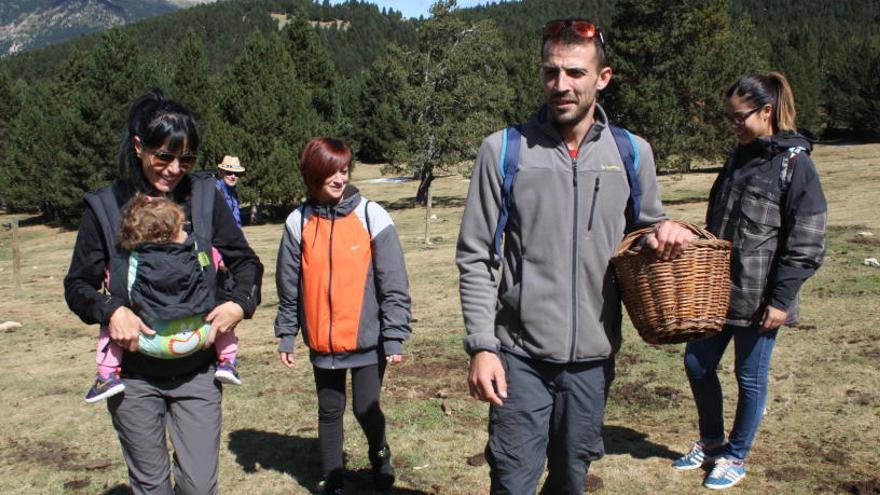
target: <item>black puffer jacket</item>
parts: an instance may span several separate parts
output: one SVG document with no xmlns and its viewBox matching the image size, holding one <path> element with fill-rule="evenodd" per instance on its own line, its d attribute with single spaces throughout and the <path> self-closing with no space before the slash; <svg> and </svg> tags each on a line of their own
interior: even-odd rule
<svg viewBox="0 0 880 495">
<path fill-rule="evenodd" d="M 736 147 L 712 187 L 706 221 L 710 232 L 733 243 L 731 263 L 731 301 L 728 317 L 728 324 L 747 326 L 759 322 L 767 304 L 790 313 L 786 323 L 791 324 L 798 319 L 798 292 L 804 281 L 815 273 L 824 259 L 827 206 L 816 169 L 809 155 L 813 146 L 804 136 L 793 132 L 782 132 Z"/>
</svg>

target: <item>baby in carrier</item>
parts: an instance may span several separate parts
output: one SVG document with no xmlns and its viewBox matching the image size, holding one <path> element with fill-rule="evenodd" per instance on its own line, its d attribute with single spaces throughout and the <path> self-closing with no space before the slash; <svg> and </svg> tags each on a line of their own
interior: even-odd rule
<svg viewBox="0 0 880 495">
<path fill-rule="evenodd" d="M 156 334 L 151 336 L 141 333 L 137 351 L 159 359 L 173 359 L 190 355 L 203 347 L 212 327 L 202 318 L 216 306 L 215 288 L 208 285 L 205 270 L 211 269 L 209 259 L 200 256 L 194 245 L 195 240 L 188 237 L 183 228 L 185 216 L 181 207 L 170 200 L 136 194 L 124 209 L 118 239 L 119 245 L 129 254 L 126 286 L 130 306 Z M 125 386 L 119 375 L 123 352 L 122 347 L 111 341 L 108 328 L 102 327 L 98 342 L 96 359 L 98 368 L 95 382 L 84 399 L 90 403 L 116 395 L 124 390 Z M 216 334 L 214 345 L 219 359 L 214 378 L 223 383 L 240 385 L 241 381 L 237 370 L 237 338 L 233 331 Z"/>
</svg>

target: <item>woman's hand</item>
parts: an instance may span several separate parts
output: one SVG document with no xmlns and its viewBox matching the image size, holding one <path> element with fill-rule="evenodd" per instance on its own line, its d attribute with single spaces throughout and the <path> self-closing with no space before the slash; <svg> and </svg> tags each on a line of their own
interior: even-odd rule
<svg viewBox="0 0 880 495">
<path fill-rule="evenodd" d="M 217 333 L 225 333 L 234 330 L 237 325 L 244 317 L 244 312 L 240 305 L 232 301 L 227 301 L 217 306 L 205 317 L 205 321 L 211 324 L 211 330 L 205 342 L 204 350 L 212 346 L 216 337 Z"/>
<path fill-rule="evenodd" d="M 768 305 L 765 309 L 759 332 L 763 333 L 769 331 L 777 329 L 784 323 L 788 316 L 788 312 L 776 308 L 772 306 Z"/>
<path fill-rule="evenodd" d="M 148 326 L 133 312 L 129 308 L 124 306 L 119 306 L 112 314 L 108 325 L 108 329 L 111 340 L 126 350 L 133 352 L 137 351 L 140 334 L 143 333 L 150 336 L 156 333 Z"/>
<path fill-rule="evenodd" d="M 386 362 L 393 365 L 402 362 L 402 355 L 398 354 L 387 356 L 386 357 Z"/>
<path fill-rule="evenodd" d="M 279 352 L 279 357 L 282 364 L 288 368 L 292 368 L 294 363 L 294 358 L 293 353 L 283 352 Z"/>
</svg>

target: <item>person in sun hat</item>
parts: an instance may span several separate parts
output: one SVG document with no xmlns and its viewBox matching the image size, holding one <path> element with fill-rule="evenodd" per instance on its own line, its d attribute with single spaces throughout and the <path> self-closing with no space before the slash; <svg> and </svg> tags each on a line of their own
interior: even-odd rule
<svg viewBox="0 0 880 495">
<path fill-rule="evenodd" d="M 239 206 L 240 202 L 236 188 L 238 183 L 239 178 L 243 175 L 246 169 L 241 165 L 238 157 L 234 156 L 226 155 L 218 165 L 217 180 L 217 189 L 223 193 L 226 202 L 229 206 L 232 212 L 238 226 L 241 228 L 242 224 Z"/>
<path fill-rule="evenodd" d="M 641 166 L 623 159 L 616 133 L 597 98 L 611 81 L 612 71 L 606 56 L 606 35 L 600 27 L 585 19 L 562 19 L 547 23 L 543 31 L 541 77 L 546 104 L 529 121 L 493 134 L 483 141 L 475 162 L 457 246 L 456 260 L 460 273 L 460 296 L 467 334 L 464 344 L 471 361 L 468 382 L 472 397 L 490 402 L 488 445 L 485 450 L 493 494 L 534 494 L 546 465 L 548 473 L 541 494 L 582 494 L 589 464 L 605 454 L 601 433 L 607 393 L 614 376 L 614 360 L 621 343 L 621 299 L 609 262 L 625 232 L 655 224 L 655 232 L 643 240 L 661 259 L 671 259 L 682 253 L 692 234 L 663 214 L 650 145 L 642 138 L 626 133 L 632 156 L 640 156 Z M 518 168 L 504 166 L 518 159 Z"/>
</svg>

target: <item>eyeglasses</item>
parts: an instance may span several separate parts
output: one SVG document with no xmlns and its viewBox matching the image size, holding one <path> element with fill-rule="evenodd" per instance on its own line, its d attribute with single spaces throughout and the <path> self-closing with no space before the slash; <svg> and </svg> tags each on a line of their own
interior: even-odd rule
<svg viewBox="0 0 880 495">
<path fill-rule="evenodd" d="M 730 124 L 739 126 L 744 124 L 744 123 L 750 116 L 763 108 L 759 106 L 750 110 L 746 112 L 742 113 L 729 114 L 725 113 L 724 117 Z"/>
<path fill-rule="evenodd" d="M 584 19 L 569 18 L 550 21 L 543 27 L 543 41 L 549 39 L 558 37 L 564 30 L 568 29 L 580 37 L 589 40 L 598 37 L 601 46 L 604 52 L 606 49 L 606 44 L 602 30 L 596 25 L 591 22 Z"/>
<path fill-rule="evenodd" d="M 164 166 L 168 165 L 177 159 L 181 167 L 181 168 L 188 169 L 192 168 L 195 164 L 197 160 L 197 156 L 192 154 L 186 154 L 178 155 L 167 151 L 157 150 L 151 150 L 147 149 L 145 151 L 152 155 L 156 160 Z"/>
<path fill-rule="evenodd" d="M 225 176 L 241 177 L 245 174 L 242 172 L 237 172 L 221 170 L 221 174 Z"/>
</svg>

